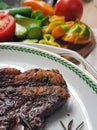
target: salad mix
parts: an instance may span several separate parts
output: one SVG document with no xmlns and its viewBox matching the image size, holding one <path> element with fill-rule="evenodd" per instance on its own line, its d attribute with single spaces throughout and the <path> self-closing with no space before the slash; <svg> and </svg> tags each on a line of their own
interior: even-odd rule
<svg viewBox="0 0 97 130">
<path fill-rule="evenodd" d="M 88 44 L 88 42 L 90 38 L 90 32 L 91 34 L 89 27 L 82 22 L 81 22 L 79 18 L 75 17 L 77 18 L 74 20 L 66 20 L 65 16 L 61 15 L 57 15 L 55 12 L 55 8 L 46 2 L 42 0 L 38 1 L 39 0 L 26 0 L 22 1 L 15 0 L 15 2 L 17 3 L 13 4 L 17 6 L 11 8 L 12 5 L 8 6 L 6 0 L 2 1 L 2 3 L 7 5 L 5 6 L 1 6 L 4 8 L 3 9 L 0 10 L 0 42 L 11 41 L 15 40 L 16 41 L 24 41 L 38 43 L 42 44 L 46 44 L 54 46 L 61 47 L 60 43 L 59 41 L 61 40 L 63 44 L 67 43 L 72 44 Z M 6 8 L 7 6 L 7 9 L 4 9 Z M 21 5 L 20 4 L 21 1 Z"/>
</svg>

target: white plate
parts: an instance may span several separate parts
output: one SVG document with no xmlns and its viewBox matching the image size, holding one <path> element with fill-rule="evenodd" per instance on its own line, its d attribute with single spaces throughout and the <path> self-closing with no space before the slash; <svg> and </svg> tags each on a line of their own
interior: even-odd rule
<svg viewBox="0 0 97 130">
<path fill-rule="evenodd" d="M 46 124 L 44 128 L 44 130 L 63 130 L 63 129 L 60 123 L 60 121 L 61 119 L 66 126 L 72 118 L 74 122 L 73 126 L 73 130 L 83 121 L 85 122 L 84 129 L 85 130 L 97 130 L 97 85 L 95 81 L 93 80 L 78 67 L 57 55 L 43 50 L 31 47 L 24 46 L 15 44 L 14 45 L 9 43 L 5 45 L 3 44 L 0 45 L 0 68 L 5 67 L 14 67 L 19 69 L 23 71 L 33 68 L 55 69 L 58 69 L 63 76 L 67 83 L 71 96 L 67 103 L 58 111 L 53 114 L 52 116 L 47 119 Z M 69 116 L 67 115 L 70 114 Z"/>
</svg>

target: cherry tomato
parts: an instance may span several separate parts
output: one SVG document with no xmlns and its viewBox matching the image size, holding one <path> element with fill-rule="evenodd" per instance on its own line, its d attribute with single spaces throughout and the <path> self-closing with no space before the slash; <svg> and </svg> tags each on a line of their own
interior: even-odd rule
<svg viewBox="0 0 97 130">
<path fill-rule="evenodd" d="M 65 16 L 66 21 L 75 20 L 76 18 L 81 19 L 83 12 L 83 5 L 81 0 L 58 0 L 55 5 L 55 14 L 61 16 Z"/>
<path fill-rule="evenodd" d="M 0 12 L 0 42 L 5 42 L 11 40 L 13 38 L 15 31 L 16 23 L 14 17 L 13 19 L 13 15 L 12 17 L 8 12 L 4 11 Z"/>
</svg>

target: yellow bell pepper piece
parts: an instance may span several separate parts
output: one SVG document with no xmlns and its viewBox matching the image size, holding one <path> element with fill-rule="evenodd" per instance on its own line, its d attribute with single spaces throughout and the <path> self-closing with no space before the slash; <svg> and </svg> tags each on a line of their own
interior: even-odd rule
<svg viewBox="0 0 97 130">
<path fill-rule="evenodd" d="M 58 22 L 51 22 L 48 26 L 48 27 L 49 32 L 53 32 L 52 31 L 55 27 L 60 25 L 64 25 L 64 22 L 56 21 Z"/>
<path fill-rule="evenodd" d="M 55 16 L 51 16 L 49 19 L 49 22 L 55 22 L 60 21 L 63 22 L 61 21 L 65 22 L 65 17 L 63 16 L 59 16 L 53 15 Z"/>
<path fill-rule="evenodd" d="M 59 45 L 58 43 L 54 41 L 54 37 L 50 34 L 44 34 L 43 37 L 43 39 L 39 41 L 40 44 L 44 44 L 53 46 L 60 47 L 60 43 Z"/>
</svg>

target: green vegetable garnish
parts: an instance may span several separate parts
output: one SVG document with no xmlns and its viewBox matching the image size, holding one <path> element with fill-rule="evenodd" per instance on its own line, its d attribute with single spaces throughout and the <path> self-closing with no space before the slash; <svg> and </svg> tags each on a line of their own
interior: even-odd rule
<svg viewBox="0 0 97 130">
<path fill-rule="evenodd" d="M 27 29 L 21 25 L 17 23 L 16 22 L 16 26 L 15 35 L 16 37 L 21 39 L 26 38 L 27 33 Z"/>
<path fill-rule="evenodd" d="M 38 42 L 42 44 L 47 44 L 48 45 L 60 47 L 60 43 L 59 45 L 56 41 L 55 43 L 53 36 L 50 34 L 44 34 L 43 37 L 43 39 Z"/>
<path fill-rule="evenodd" d="M 41 27 L 37 24 L 33 23 L 35 24 L 30 24 L 27 28 L 27 38 L 32 39 L 40 39 L 42 35 Z"/>
</svg>

